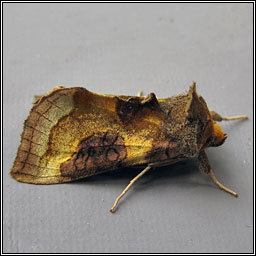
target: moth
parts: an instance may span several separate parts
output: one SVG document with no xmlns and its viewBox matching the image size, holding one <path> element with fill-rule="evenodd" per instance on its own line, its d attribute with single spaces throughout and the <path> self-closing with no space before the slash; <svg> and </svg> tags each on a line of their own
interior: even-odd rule
<svg viewBox="0 0 256 256">
<path fill-rule="evenodd" d="M 145 167 L 142 171 L 136 176 L 116 199 L 110 211 L 114 212 L 120 199 L 124 196 L 129 189 L 138 179 L 152 168 L 169 165 L 190 158 L 196 158 L 200 170 L 211 177 L 214 183 L 227 192 L 237 197 L 236 193 L 222 185 L 216 178 L 207 158 L 205 151 L 206 147 L 214 147 L 222 145 L 227 137 L 218 123 L 223 120 L 246 119 L 248 116 L 238 116 L 225 118 L 213 111 L 209 110 L 205 101 L 196 91 L 196 84 L 194 81 L 187 93 L 166 98 L 156 98 L 155 94 L 151 93 L 145 97 L 139 96 L 127 96 L 105 95 L 93 93 L 82 87 L 76 87 L 66 88 L 59 85 L 43 96 L 37 96 L 24 125 L 21 140 L 13 166 L 10 173 L 17 181 L 36 184 L 50 184 L 68 182 L 124 167 Z"/>
</svg>

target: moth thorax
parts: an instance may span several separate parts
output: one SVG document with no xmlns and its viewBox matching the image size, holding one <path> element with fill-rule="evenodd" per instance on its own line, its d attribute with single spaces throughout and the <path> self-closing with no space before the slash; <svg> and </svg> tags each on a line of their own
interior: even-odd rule
<svg viewBox="0 0 256 256">
<path fill-rule="evenodd" d="M 223 144 L 227 137 L 227 136 L 223 131 L 220 125 L 216 123 L 214 123 L 213 126 L 212 137 L 212 141 L 211 146 L 219 146 Z"/>
</svg>

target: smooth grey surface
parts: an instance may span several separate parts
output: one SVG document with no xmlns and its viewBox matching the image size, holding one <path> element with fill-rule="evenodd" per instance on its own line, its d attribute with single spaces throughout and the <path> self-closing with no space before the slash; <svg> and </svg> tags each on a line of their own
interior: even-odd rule
<svg viewBox="0 0 256 256">
<path fill-rule="evenodd" d="M 120 252 L 213 253 L 248 253 L 253 251 L 253 73 L 253 4 L 101 4 L 23 4 L 5 3 L 3 9 L 4 39 L 3 43 L 4 71 L 3 176 L 3 253 L 23 253 Z M 109 210 L 116 197 L 139 170 L 128 170 L 96 176 L 79 182 L 55 185 L 32 185 L 17 182 L 8 175 L 19 144 L 23 121 L 27 116 L 34 96 L 46 93 L 56 85 L 73 86 L 81 85 L 95 92 L 102 93 L 135 95 L 141 88 L 145 94 L 154 92 L 159 98 L 185 92 L 193 80 L 197 81 L 198 92 L 206 99 L 209 107 L 226 116 L 248 114 L 249 120 L 224 123 L 222 128 L 230 136 L 223 146 L 206 150 L 218 180 L 240 194 L 238 200 L 217 188 L 208 177 L 200 174 L 193 160 L 152 171 L 140 179 L 123 199 L 114 215 Z"/>
</svg>

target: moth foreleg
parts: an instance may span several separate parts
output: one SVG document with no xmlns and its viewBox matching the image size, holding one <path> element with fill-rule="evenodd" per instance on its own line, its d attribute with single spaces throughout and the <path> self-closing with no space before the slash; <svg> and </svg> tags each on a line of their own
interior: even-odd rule
<svg viewBox="0 0 256 256">
<path fill-rule="evenodd" d="M 229 117 L 222 117 L 221 115 L 214 111 L 210 111 L 212 118 L 214 121 L 218 121 L 220 122 L 224 120 L 227 121 L 231 120 L 244 119 L 248 119 L 248 116 L 244 115 Z"/>
<path fill-rule="evenodd" d="M 133 178 L 127 186 L 122 192 L 116 199 L 111 209 L 110 208 L 110 212 L 114 213 L 116 209 L 117 205 L 119 201 L 127 192 L 136 181 L 137 180 L 153 167 L 149 166 L 147 166 L 147 167 L 134 178 Z"/>
<path fill-rule="evenodd" d="M 235 192 L 226 187 L 219 182 L 216 178 L 212 170 L 210 170 L 209 174 L 215 184 L 220 188 L 236 197 L 238 197 L 238 194 Z"/>
<path fill-rule="evenodd" d="M 202 151 L 199 153 L 198 160 L 198 166 L 200 170 L 204 173 L 209 174 L 215 184 L 220 188 L 236 197 L 238 197 L 238 194 L 235 192 L 226 187 L 219 182 L 216 178 L 213 171 L 212 170 L 210 166 L 209 161 L 205 152 L 206 151 Z"/>
</svg>

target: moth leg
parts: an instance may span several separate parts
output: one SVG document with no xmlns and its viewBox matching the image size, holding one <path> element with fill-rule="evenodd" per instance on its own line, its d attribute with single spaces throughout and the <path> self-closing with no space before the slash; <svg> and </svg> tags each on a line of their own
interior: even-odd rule
<svg viewBox="0 0 256 256">
<path fill-rule="evenodd" d="M 213 171 L 212 170 L 210 166 L 209 161 L 205 152 L 206 151 L 202 151 L 199 153 L 198 160 L 198 166 L 199 168 L 202 172 L 207 174 L 210 175 L 210 176 L 215 184 L 220 188 L 236 197 L 238 197 L 238 194 L 235 192 L 226 187 L 219 182 L 215 176 Z"/>
<path fill-rule="evenodd" d="M 149 166 L 147 166 L 147 167 L 134 178 L 133 178 L 127 186 L 122 192 L 116 199 L 111 209 L 110 208 L 110 212 L 114 213 L 116 209 L 117 205 L 119 201 L 127 192 L 136 181 L 137 180 L 153 167 Z"/>
<path fill-rule="evenodd" d="M 220 122 L 224 120 L 227 121 L 231 120 L 244 119 L 248 119 L 248 116 L 244 115 L 229 117 L 222 117 L 221 115 L 214 111 L 210 111 L 212 117 L 214 121 L 218 121 Z"/>
<path fill-rule="evenodd" d="M 141 89 L 137 94 L 138 97 L 142 97 L 143 93 L 143 91 Z"/>
<path fill-rule="evenodd" d="M 213 171 L 211 169 L 209 173 L 209 174 L 215 184 L 220 188 L 236 197 L 238 197 L 238 194 L 235 192 L 229 189 L 220 183 L 216 178 Z"/>
</svg>

